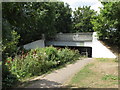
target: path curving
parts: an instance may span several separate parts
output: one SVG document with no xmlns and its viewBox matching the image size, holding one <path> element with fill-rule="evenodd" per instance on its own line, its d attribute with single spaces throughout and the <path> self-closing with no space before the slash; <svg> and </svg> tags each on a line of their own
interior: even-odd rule
<svg viewBox="0 0 120 90">
<path fill-rule="evenodd" d="M 86 58 L 82 60 L 78 60 L 76 63 L 67 65 L 66 67 L 56 70 L 51 73 L 44 76 L 40 76 L 36 78 L 31 81 L 30 82 L 32 83 L 25 87 L 26 88 L 57 88 L 63 86 L 63 85 L 67 80 L 81 69 L 87 64 L 93 61 L 92 58 Z"/>
</svg>

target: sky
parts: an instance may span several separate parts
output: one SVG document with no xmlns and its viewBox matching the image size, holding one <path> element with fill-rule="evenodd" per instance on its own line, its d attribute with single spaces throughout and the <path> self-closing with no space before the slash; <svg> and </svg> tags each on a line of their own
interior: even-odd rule
<svg viewBox="0 0 120 90">
<path fill-rule="evenodd" d="M 72 9 L 72 10 L 76 10 L 74 9 L 77 8 L 79 6 L 91 6 L 91 9 L 95 9 L 94 10 L 99 12 L 99 8 L 97 7 L 102 7 L 102 4 L 97 0 L 60 0 L 62 1 L 69 4 Z"/>
</svg>

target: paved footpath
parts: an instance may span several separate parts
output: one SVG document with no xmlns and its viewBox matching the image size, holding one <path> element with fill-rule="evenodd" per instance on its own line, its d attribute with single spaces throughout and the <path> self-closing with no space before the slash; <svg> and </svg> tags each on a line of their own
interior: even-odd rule
<svg viewBox="0 0 120 90">
<path fill-rule="evenodd" d="M 92 58 L 86 58 L 82 60 L 78 60 L 76 63 L 67 65 L 66 67 L 56 70 L 51 73 L 44 76 L 40 76 L 36 78 L 29 82 L 33 82 L 24 88 L 49 88 L 62 87 L 65 82 L 69 79 L 71 78 L 69 77 L 71 77 L 81 69 L 87 64 L 93 61 Z"/>
</svg>

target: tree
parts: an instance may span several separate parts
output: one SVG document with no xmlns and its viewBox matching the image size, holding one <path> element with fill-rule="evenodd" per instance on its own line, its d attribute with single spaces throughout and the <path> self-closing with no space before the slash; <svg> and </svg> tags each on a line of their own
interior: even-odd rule
<svg viewBox="0 0 120 90">
<path fill-rule="evenodd" d="M 41 37 L 42 33 L 48 34 L 45 36 L 52 36 L 53 34 L 55 29 L 54 28 L 54 17 L 55 19 L 54 4 L 52 3 L 43 2 L 41 3 L 29 2 L 23 3 L 21 2 L 17 3 L 19 2 L 15 3 L 3 3 L 3 18 L 9 21 L 9 22 L 14 30 L 20 34 L 21 38 L 20 39 L 20 43 L 18 44 L 22 45 L 36 40 L 41 39 Z M 53 32 L 50 31 L 53 30 Z"/>
<path fill-rule="evenodd" d="M 120 12 L 120 2 L 108 2 L 110 3 L 106 2 L 102 2 L 102 3 L 104 7 L 100 9 L 100 13 L 97 18 L 98 19 L 93 20 L 92 22 L 94 26 L 93 28 L 96 32 L 97 31 L 99 38 L 99 39 L 103 40 L 107 40 L 109 43 L 120 46 L 120 39 L 119 41 L 120 35 L 120 16 L 119 18 Z"/>
<path fill-rule="evenodd" d="M 94 10 L 90 9 L 90 6 L 83 6 L 83 8 L 79 7 L 78 8 L 77 10 L 76 8 L 74 12 L 73 10 L 73 32 L 93 32 L 94 31 L 92 27 L 93 27 L 93 23 L 92 25 L 91 20 L 95 18 L 96 14 L 96 12 Z"/>
<path fill-rule="evenodd" d="M 71 32 L 72 28 L 72 20 L 71 19 L 72 15 L 72 11 L 68 4 L 67 3 L 63 4 L 65 3 L 63 2 L 59 3 L 56 3 L 56 14 L 55 19 L 56 17 L 55 22 L 55 27 L 57 32 L 60 33 L 58 32 L 67 33 Z"/>
<path fill-rule="evenodd" d="M 16 32 L 13 30 L 12 30 L 10 25 L 7 20 L 4 20 L 3 18 L 2 27 L 3 33 L 2 42 L 3 48 L 2 49 L 3 53 L 2 51 L 3 57 L 2 56 L 3 60 L 8 56 L 10 56 L 14 54 L 14 51 L 15 53 L 17 49 L 18 39 L 21 37 L 16 33 L 18 32 Z"/>
<path fill-rule="evenodd" d="M 12 87 L 10 86 L 15 84 L 18 80 L 14 74 L 12 73 L 11 72 L 7 66 L 6 68 L 6 63 L 10 63 L 10 62 L 7 57 L 12 56 L 12 61 L 16 53 L 18 46 L 23 45 L 30 42 L 40 39 L 41 39 L 42 34 L 44 33 L 46 37 L 46 39 L 54 37 L 57 32 L 69 32 L 69 31 L 71 28 L 71 10 L 67 4 L 65 7 L 64 3 L 60 2 L 50 3 L 52 2 L 40 2 L 42 3 L 36 2 L 10 2 L 8 3 L 4 2 L 3 4 L 2 2 L 2 17 L 2 29 L 3 33 L 2 40 L 3 50 L 2 54 L 3 54 L 2 60 L 3 58 L 2 66 L 3 70 L 2 74 L 3 78 L 2 81 L 3 87 Z M 62 7 L 62 11 L 61 9 Z"/>
<path fill-rule="evenodd" d="M 57 32 L 69 32 L 71 29 L 71 9 L 70 9 L 68 4 L 64 5 L 64 3 L 62 2 L 28 2 L 13 2 L 11 3 L 3 3 L 3 18 L 7 20 L 10 24 L 12 29 L 14 29 L 21 37 L 20 36 L 20 41 L 19 45 L 23 45 L 30 42 L 41 39 L 42 38 L 42 34 L 45 34 L 46 39 L 50 39 L 50 38 L 54 37 Z"/>
</svg>

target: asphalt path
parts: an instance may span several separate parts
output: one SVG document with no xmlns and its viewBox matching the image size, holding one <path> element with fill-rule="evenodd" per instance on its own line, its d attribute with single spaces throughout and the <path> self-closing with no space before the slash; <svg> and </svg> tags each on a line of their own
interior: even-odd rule
<svg viewBox="0 0 120 90">
<path fill-rule="evenodd" d="M 84 66 L 93 61 L 92 58 L 85 58 L 81 60 L 78 60 L 76 63 L 67 65 L 67 66 L 60 69 L 54 71 L 49 74 L 48 74 L 44 76 L 45 75 L 41 76 L 40 76 L 30 81 L 32 83 L 25 87 L 26 88 L 56 88 L 63 87 L 63 85 L 69 78 L 70 80 L 70 77 L 74 76 L 77 72 L 81 70 Z"/>
</svg>

